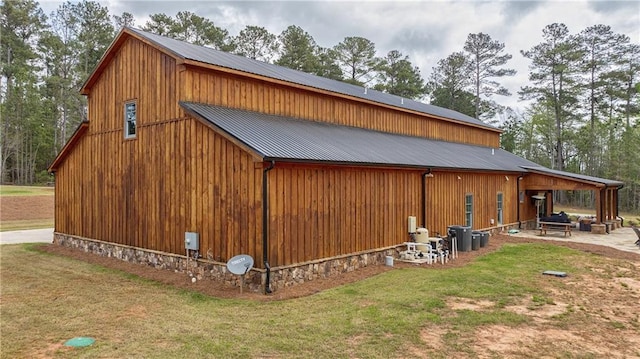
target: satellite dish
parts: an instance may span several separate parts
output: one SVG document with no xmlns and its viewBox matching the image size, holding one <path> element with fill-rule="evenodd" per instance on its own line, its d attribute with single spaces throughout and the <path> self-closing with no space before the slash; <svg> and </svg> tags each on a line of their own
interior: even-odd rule
<svg viewBox="0 0 640 359">
<path fill-rule="evenodd" d="M 240 275 L 242 279 L 241 282 L 240 291 L 242 294 L 244 283 L 244 277 L 247 272 L 253 267 L 254 261 L 250 255 L 242 254 L 232 257 L 227 263 L 227 267 L 230 272 L 236 275 Z"/>
<path fill-rule="evenodd" d="M 233 257 L 227 263 L 227 267 L 230 272 L 237 275 L 243 275 L 249 271 L 253 267 L 254 261 L 251 256 L 245 254 L 241 254 Z"/>
</svg>

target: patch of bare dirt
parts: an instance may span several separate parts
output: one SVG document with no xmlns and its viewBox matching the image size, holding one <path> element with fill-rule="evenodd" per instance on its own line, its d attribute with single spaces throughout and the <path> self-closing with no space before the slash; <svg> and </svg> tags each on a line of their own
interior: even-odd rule
<svg viewBox="0 0 640 359">
<path fill-rule="evenodd" d="M 50 219 L 54 218 L 54 196 L 3 196 L 0 200 L 0 221 L 30 220 L 33 219 Z"/>
<path fill-rule="evenodd" d="M 640 278 L 640 261 L 611 261 L 612 266 L 601 271 L 595 271 L 566 278 L 554 278 L 549 281 L 541 281 L 538 289 L 545 294 L 546 300 L 542 302 L 534 297 L 522 299 L 501 309 L 526 317 L 527 322 L 517 325 L 484 325 L 476 328 L 473 333 L 460 333 L 458 329 L 444 322 L 439 325 L 430 325 L 422 329 L 420 335 L 421 340 L 412 350 L 415 358 L 427 358 L 438 352 L 443 357 L 468 358 L 556 358 L 561 357 L 640 358 L 640 314 L 637 310 L 640 299 L 640 289 L 638 285 Z M 446 302 L 451 311 L 468 310 L 479 312 L 496 310 L 498 304 L 487 300 L 478 301 L 465 298 L 452 298 Z M 455 343 L 463 342 L 471 346 L 473 354 L 458 351 L 447 338 Z M 618 276 L 625 272 L 626 277 L 618 277 L 608 280 L 611 274 Z M 621 264 L 624 270 L 616 271 Z"/>
<path fill-rule="evenodd" d="M 516 303 L 512 303 L 501 309 L 530 318 L 526 323 L 514 326 L 498 325 L 482 325 L 473 333 L 461 333 L 454 327 L 445 323 L 425 326 L 420 333 L 420 339 L 400 353 L 398 357 L 427 358 L 431 357 L 484 358 L 513 358 L 534 357 L 545 358 L 568 357 L 594 357 L 623 358 L 640 357 L 640 314 L 637 309 L 640 302 L 640 254 L 622 251 L 610 247 L 579 243 L 497 235 L 491 237 L 489 245 L 477 251 L 461 253 L 459 258 L 443 265 L 451 268 L 464 266 L 478 256 L 497 250 L 506 243 L 525 242 L 553 243 L 606 257 L 598 267 L 589 268 L 586 274 L 577 274 L 564 278 L 546 277 L 538 284 L 546 299 L 525 298 Z M 368 267 L 328 279 L 321 279 L 282 289 L 270 295 L 245 291 L 241 294 L 238 288 L 207 280 L 201 280 L 194 284 L 187 275 L 99 256 L 68 248 L 50 244 L 41 246 L 42 250 L 134 274 L 147 279 L 216 297 L 262 301 L 283 300 L 310 295 L 330 288 L 357 281 L 397 268 L 415 267 L 417 265 L 395 261 L 393 268 L 382 265 Z M 447 304 L 452 313 L 458 310 L 491 311 L 498 309 L 497 304 L 486 300 L 471 300 L 464 298 L 453 298 Z M 468 344 L 474 354 L 457 350 L 458 345 L 451 345 L 451 340 Z M 131 308 L 132 314 L 143 317 L 147 314 L 137 308 Z M 424 265 L 418 266 L 427 270 L 431 268 L 443 268 L 442 264 Z M 357 342 L 360 338 L 351 338 Z"/>
<path fill-rule="evenodd" d="M 428 354 L 413 357 L 431 357 L 433 353 L 439 353 L 445 357 L 506 358 L 550 358 L 565 357 L 640 358 L 640 314 L 637 309 L 640 302 L 640 255 L 601 246 L 564 242 L 556 243 L 606 257 L 597 267 L 586 267 L 587 271 L 564 278 L 545 277 L 537 285 L 544 298 L 527 298 L 500 308 L 528 318 L 526 323 L 519 325 L 486 325 L 478 327 L 473 333 L 459 333 L 456 328 L 446 323 L 438 326 L 429 325 L 420 332 L 421 343 L 417 347 L 428 348 Z M 465 298 L 452 298 L 446 302 L 451 311 L 470 310 L 479 312 L 496 310 L 498 304 L 485 300 L 473 300 Z M 455 346 L 445 340 L 449 337 L 470 344 L 474 355 L 456 351 Z M 523 241 L 544 241 L 535 239 Z"/>
<path fill-rule="evenodd" d="M 480 310 L 489 308 L 496 305 L 494 302 L 486 300 L 473 300 L 466 298 L 449 298 L 447 301 L 447 305 L 454 310 Z"/>
</svg>

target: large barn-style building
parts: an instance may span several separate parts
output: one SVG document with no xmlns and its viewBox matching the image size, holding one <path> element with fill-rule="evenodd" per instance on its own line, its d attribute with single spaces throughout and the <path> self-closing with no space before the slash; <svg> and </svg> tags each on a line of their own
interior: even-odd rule
<svg viewBox="0 0 640 359">
<path fill-rule="evenodd" d="M 380 262 L 408 239 L 407 218 L 413 216 L 432 233 L 445 234 L 449 225 L 467 225 L 475 229 L 497 231 L 536 222 L 536 207 L 531 195 L 545 195 L 547 212 L 552 211 L 551 191 L 562 189 L 595 191 L 598 223 L 617 217 L 617 191 L 623 183 L 547 169 L 499 148 L 500 130 L 457 112 L 160 36 L 131 28 L 123 28 L 81 90 L 88 99 L 88 121 L 80 126 L 49 169 L 56 175 L 55 242 L 107 255 L 229 280 L 224 264 L 239 253 L 253 256 L 256 265 L 247 276 L 253 288 L 271 291 L 297 282 Z M 189 251 L 184 236 L 198 240 L 197 250 Z M 187 255 L 199 254 L 199 260 L 188 262 Z"/>
</svg>

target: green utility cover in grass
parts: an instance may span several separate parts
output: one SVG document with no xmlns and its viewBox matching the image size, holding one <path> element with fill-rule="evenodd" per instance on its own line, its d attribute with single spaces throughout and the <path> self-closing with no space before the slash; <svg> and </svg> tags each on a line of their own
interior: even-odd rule
<svg viewBox="0 0 640 359">
<path fill-rule="evenodd" d="M 78 347 L 85 347 L 91 345 L 95 342 L 95 339 L 88 337 L 77 337 L 69 340 L 64 343 L 65 346 Z"/>
</svg>

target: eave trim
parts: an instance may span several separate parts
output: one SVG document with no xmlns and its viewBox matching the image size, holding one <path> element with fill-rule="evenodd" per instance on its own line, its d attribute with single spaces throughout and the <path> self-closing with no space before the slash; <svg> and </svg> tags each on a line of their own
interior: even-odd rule
<svg viewBox="0 0 640 359">
<path fill-rule="evenodd" d="M 625 184 L 618 181 L 603 179 L 601 183 L 596 176 L 592 178 L 595 180 L 590 180 L 582 178 L 576 177 L 577 174 L 573 174 L 568 172 L 559 173 L 555 173 L 549 172 L 544 169 L 533 167 L 521 166 L 530 173 L 533 173 L 551 177 L 559 178 L 575 182 L 591 185 L 598 188 L 617 187 Z M 613 183 L 607 183 L 603 181 L 609 181 Z"/>
<path fill-rule="evenodd" d="M 65 158 L 69 155 L 76 145 L 87 131 L 89 127 L 89 121 L 83 121 L 76 129 L 74 133 L 60 151 L 52 163 L 47 170 L 49 173 L 53 173 L 57 171 L 58 167 L 61 165 Z"/>
</svg>

